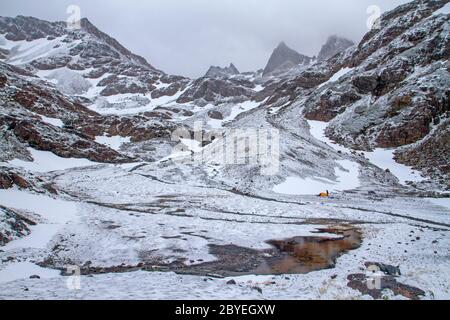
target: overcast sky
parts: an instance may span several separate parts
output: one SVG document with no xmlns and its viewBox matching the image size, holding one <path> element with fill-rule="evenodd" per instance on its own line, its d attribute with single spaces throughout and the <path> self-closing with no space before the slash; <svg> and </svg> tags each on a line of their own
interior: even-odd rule
<svg viewBox="0 0 450 320">
<path fill-rule="evenodd" d="M 368 7 L 376 4 L 384 12 L 410 0 L 207 0 L 71 0 L 0 0 L 0 15 L 8 16 L 29 15 L 48 20 L 66 20 L 68 16 L 66 12 L 68 6 L 74 4 L 81 8 L 82 17 L 86 17 L 103 31 L 112 36 L 133 52 L 143 56 L 156 67 L 168 73 L 196 77 L 204 74 L 210 65 L 228 65 L 231 61 L 242 71 L 256 70 L 264 67 L 271 53 L 280 41 L 284 41 L 291 47 L 301 53 L 312 56 L 317 54 L 327 37 L 332 34 L 337 34 L 358 42 L 367 31 Z"/>
</svg>

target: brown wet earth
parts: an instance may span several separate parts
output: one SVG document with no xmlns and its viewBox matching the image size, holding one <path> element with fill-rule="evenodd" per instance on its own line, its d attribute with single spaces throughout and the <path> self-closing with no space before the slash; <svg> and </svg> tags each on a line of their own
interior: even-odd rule
<svg viewBox="0 0 450 320">
<path fill-rule="evenodd" d="M 184 274 L 217 277 L 224 277 L 246 275 L 270 275 L 293 274 L 304 274 L 314 271 L 333 268 L 338 257 L 352 250 L 359 248 L 362 242 L 362 234 L 358 227 L 351 225 L 336 225 L 323 229 L 317 229 L 318 236 L 297 237 L 285 239 L 267 241 L 273 248 L 265 250 L 259 250 L 231 245 L 209 245 L 210 253 L 217 257 L 217 261 L 204 263 L 203 261 L 190 261 L 188 266 L 183 258 L 169 264 L 164 264 L 161 259 L 155 259 L 152 251 L 140 253 L 141 261 L 138 265 L 123 265 L 111 267 L 92 267 L 88 261 L 81 269 L 81 274 L 85 275 L 128 272 L 140 270 L 153 271 L 169 271 Z M 49 257 L 39 265 L 43 267 L 55 268 L 56 265 L 67 264 L 67 261 L 57 261 L 57 250 L 55 250 L 56 255 Z"/>
<path fill-rule="evenodd" d="M 263 263 L 252 273 L 257 274 L 303 274 L 319 270 L 334 268 L 337 258 L 351 250 L 359 248 L 362 242 L 362 235 L 360 231 L 353 227 L 336 227 L 328 229 L 319 229 L 317 232 L 335 234 L 340 238 L 316 237 L 296 237 L 291 239 L 281 240 L 274 240 L 267 242 L 277 249 L 271 257 L 265 258 Z"/>
<path fill-rule="evenodd" d="M 217 262 L 199 263 L 195 261 L 190 261 L 195 265 L 187 266 L 180 261 L 167 266 L 153 266 L 150 270 L 157 271 L 166 270 L 186 274 L 222 276 L 223 277 L 246 275 L 269 275 L 292 274 L 304 274 L 314 271 L 333 268 L 337 258 L 351 250 L 359 248 L 362 242 L 362 234 L 358 228 L 353 226 L 336 226 L 325 229 L 318 229 L 317 234 L 330 234 L 334 236 L 319 236 L 297 237 L 279 240 L 271 240 L 267 242 L 274 248 L 266 250 L 258 250 L 230 245 L 210 245 L 210 253 L 218 258 Z"/>
</svg>

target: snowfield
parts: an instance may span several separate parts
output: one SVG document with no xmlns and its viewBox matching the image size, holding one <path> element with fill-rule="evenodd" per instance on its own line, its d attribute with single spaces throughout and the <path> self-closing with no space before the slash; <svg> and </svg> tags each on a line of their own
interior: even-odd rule
<svg viewBox="0 0 450 320">
<path fill-rule="evenodd" d="M 423 289 L 428 299 L 449 299 L 450 272 L 448 268 L 450 217 L 448 209 L 420 199 L 393 198 L 375 201 L 365 197 L 356 199 L 351 195 L 337 193 L 335 198 L 318 200 L 315 196 L 273 196 L 274 200 L 265 200 L 237 194 L 209 184 L 207 180 L 188 181 L 173 183 L 188 167 L 157 168 L 158 164 L 148 164 L 144 166 L 94 166 L 82 169 L 70 169 L 53 173 L 56 185 L 70 197 L 66 200 L 58 200 L 17 190 L 0 191 L 0 202 L 10 207 L 27 210 L 42 218 L 28 237 L 8 243 L 0 253 L 3 260 L 0 271 L 0 299 L 184 299 L 188 293 L 194 299 L 366 299 L 371 298 L 347 287 L 347 275 L 364 271 L 364 262 L 374 261 L 400 267 L 402 274 L 397 281 Z M 300 236 L 317 236 L 316 230 L 334 224 L 336 220 L 355 221 L 364 234 L 361 247 L 341 256 L 334 268 L 300 275 L 256 276 L 238 276 L 221 279 L 209 276 L 178 275 L 171 272 L 147 272 L 138 270 L 124 273 L 118 272 L 80 277 L 80 289 L 75 290 L 67 285 L 70 277 L 61 276 L 56 268 L 64 270 L 69 265 L 100 267 L 111 267 L 156 261 L 169 263 L 181 259 L 187 265 L 196 265 L 218 259 L 210 253 L 209 245 L 232 245 L 259 250 L 272 248 L 265 241 Z M 54 268 L 37 266 L 50 254 Z M 387 296 L 391 299 L 403 298 L 390 294 L 388 289 Z M 323 221 L 318 224 L 311 224 L 311 218 Z M 332 234 L 320 233 L 324 237 L 337 237 Z M 4 257 L 13 257 L 13 261 L 5 262 Z M 236 285 L 226 284 L 231 279 L 236 281 Z M 29 279 L 36 274 L 41 279 Z M 69 199 L 83 199 L 80 203 Z M 260 294 L 254 287 L 263 289 Z"/>
</svg>

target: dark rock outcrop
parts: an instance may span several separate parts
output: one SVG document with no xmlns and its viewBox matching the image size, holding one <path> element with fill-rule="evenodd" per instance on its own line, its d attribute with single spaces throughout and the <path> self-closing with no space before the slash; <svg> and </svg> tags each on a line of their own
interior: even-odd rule
<svg viewBox="0 0 450 320">
<path fill-rule="evenodd" d="M 212 103 L 216 105 L 225 102 L 239 102 L 251 99 L 254 94 L 253 90 L 254 86 L 251 82 L 242 80 L 235 79 L 213 78 L 201 78 L 194 81 L 190 87 L 178 98 L 177 103 L 186 103 L 200 100 L 204 103 Z"/>
</svg>

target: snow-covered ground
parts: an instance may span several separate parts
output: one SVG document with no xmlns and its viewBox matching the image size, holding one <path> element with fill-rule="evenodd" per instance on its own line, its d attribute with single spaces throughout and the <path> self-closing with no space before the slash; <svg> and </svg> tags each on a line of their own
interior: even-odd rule
<svg viewBox="0 0 450 320">
<path fill-rule="evenodd" d="M 55 199 L 22 191 L 14 190 L 0 192 L 0 204 L 33 212 L 42 219 L 29 236 L 12 242 L 0 250 L 0 258 L 10 256 L 15 259 L 11 262 L 1 262 L 0 269 L 0 299 L 32 298 L 43 299 L 134 299 L 183 299 L 188 292 L 193 299 L 364 299 L 369 298 L 347 287 L 347 275 L 360 272 L 365 262 L 374 261 L 401 267 L 402 275 L 397 281 L 421 288 L 427 292 L 426 298 L 449 299 L 450 273 L 448 266 L 450 217 L 448 209 L 420 199 L 386 199 L 377 201 L 340 196 L 335 199 L 321 200 L 314 197 L 304 198 L 307 203 L 295 197 L 290 198 L 291 202 L 273 201 L 249 197 L 208 186 L 209 182 L 199 179 L 194 185 L 190 181 L 195 176 L 181 165 L 163 168 L 160 164 L 149 164 L 143 167 L 117 166 L 110 165 L 58 172 L 54 181 L 59 189 L 82 202 Z M 270 248 L 266 241 L 297 236 L 317 236 L 315 230 L 333 223 L 334 219 L 366 222 L 360 226 L 364 237 L 362 246 L 339 258 L 335 268 L 301 275 L 234 277 L 238 285 L 227 285 L 228 279 L 211 279 L 206 276 L 194 276 L 152 272 L 112 273 L 90 277 L 82 276 L 79 291 L 67 287 L 68 278 L 60 276 L 52 269 L 37 266 L 45 257 L 52 256 L 57 266 L 62 268 L 70 263 L 81 266 L 89 262 L 92 266 L 105 267 L 132 265 L 156 258 L 171 261 L 183 259 L 188 266 L 218 259 L 209 252 L 209 244 L 224 245 L 230 244 L 259 250 Z M 309 224 L 309 219 L 321 219 L 323 224 Z M 45 236 L 40 234 L 40 225 L 46 232 Z M 41 279 L 28 279 L 33 275 L 38 275 Z M 254 287 L 262 288 L 261 295 Z M 427 219 L 428 223 L 416 219 Z"/>
<path fill-rule="evenodd" d="M 8 165 L 18 165 L 37 174 L 43 172 L 61 194 L 56 198 L 14 189 L 0 192 L 0 205 L 29 212 L 38 223 L 30 228 L 32 234 L 11 242 L 0 249 L 0 299 L 183 299 L 188 295 L 195 299 L 364 299 L 371 298 L 348 287 L 347 276 L 365 271 L 364 263 L 378 262 L 400 267 L 402 274 L 397 281 L 425 290 L 426 299 L 450 299 L 450 269 L 448 265 L 450 241 L 450 213 L 447 200 L 365 196 L 338 192 L 356 188 L 361 184 L 361 164 L 347 159 L 335 160 L 334 179 L 293 177 L 279 183 L 274 189 L 247 195 L 236 192 L 224 181 L 211 174 L 209 166 L 162 161 L 121 165 L 99 165 L 85 160 L 67 159 L 29 149 L 36 161 L 31 163 L 14 161 Z M 61 276 L 57 269 L 72 267 L 119 268 L 123 266 L 137 266 L 141 263 L 155 265 L 180 261 L 193 268 L 206 262 L 217 262 L 219 257 L 211 253 L 211 246 L 234 246 L 256 250 L 266 250 L 272 248 L 266 241 L 302 237 L 336 237 L 336 234 L 318 233 L 318 228 L 352 223 L 362 230 L 363 240 L 361 247 L 342 255 L 334 268 L 298 275 L 242 276 L 220 279 L 207 276 L 181 275 L 170 272 L 151 272 L 139 270 L 123 273 L 119 271 L 80 277 L 80 289 L 68 286 L 69 277 Z M 310 123 L 312 136 L 347 155 L 347 151 L 324 138 L 324 123 Z M 183 138 L 182 143 L 190 153 L 204 150 L 198 141 Z M 97 137 L 101 142 L 117 148 L 125 141 L 117 137 Z M 314 195 L 327 189 L 335 194 L 329 199 L 319 199 Z M 402 299 L 386 291 L 386 298 Z M 233 278 L 237 285 L 226 284 Z"/>
<path fill-rule="evenodd" d="M 45 250 L 49 245 L 52 239 L 69 223 L 76 221 L 77 217 L 77 208 L 76 203 L 57 199 L 53 199 L 46 196 L 33 194 L 27 192 L 16 190 L 0 190 L 0 203 L 5 206 L 12 208 L 24 210 L 33 213 L 39 222 L 34 226 L 30 226 L 30 235 L 24 237 L 13 241 L 1 248 L 7 254 L 13 254 L 16 252 L 31 250 Z M 58 276 L 59 272 L 55 270 L 43 268 L 29 261 L 10 263 L 0 269 L 0 283 L 4 283 L 20 279 L 26 279 L 32 276 L 37 275 L 43 279 Z"/>
<path fill-rule="evenodd" d="M 359 175 L 359 164 L 348 160 L 343 160 L 336 162 L 341 166 L 337 168 L 337 179 L 334 181 L 328 179 L 322 178 L 307 177 L 307 178 L 290 177 L 283 183 L 275 186 L 273 190 L 276 193 L 292 195 L 317 195 L 328 190 L 329 192 L 350 190 L 358 188 L 360 186 Z"/>
<path fill-rule="evenodd" d="M 215 140 L 205 145 L 196 137 L 184 137 L 174 149 L 174 142 L 164 138 L 133 143 L 129 137 L 97 136 L 94 141 L 131 156 L 137 154 L 148 162 L 125 164 L 102 164 L 83 159 L 65 159 L 50 153 L 27 148 L 34 161 L 13 160 L 1 163 L 2 187 L 14 186 L 7 190 L 0 190 L 0 241 L 6 245 L 0 247 L 0 299 L 205 299 L 371 299 L 366 295 L 349 287 L 349 275 L 368 273 L 367 264 L 378 263 L 400 268 L 397 282 L 423 290 L 423 299 L 450 299 L 450 199 L 417 198 L 409 181 L 425 183 L 419 173 L 394 161 L 394 150 L 378 149 L 371 152 L 356 152 L 335 143 L 324 135 L 329 123 L 304 120 L 302 110 L 314 101 L 310 93 L 323 93 L 326 88 L 345 94 L 356 70 L 369 70 L 367 63 L 379 66 L 371 71 L 382 74 L 393 62 L 417 67 L 402 83 L 418 81 L 445 71 L 438 63 L 424 66 L 408 56 L 420 49 L 434 58 L 440 55 L 419 39 L 418 48 L 413 48 L 404 35 L 422 35 L 422 30 L 440 29 L 432 39 L 442 39 L 443 29 L 433 22 L 437 15 L 450 13 L 448 4 L 428 17 L 429 26 L 422 24 L 417 30 L 398 25 L 402 34 L 386 46 L 379 41 L 365 41 L 362 54 L 377 50 L 361 64 L 356 47 L 322 65 L 313 59 L 310 66 L 298 66 L 284 74 L 266 78 L 259 74 L 235 75 L 234 82 L 250 81 L 255 100 L 266 96 L 263 102 L 243 101 L 243 97 L 229 97 L 223 100 L 211 99 L 209 92 L 222 96 L 220 83 L 216 88 L 197 88 L 194 102 L 178 104 L 177 99 L 189 89 L 196 89 L 196 80 L 172 80 L 164 74 L 150 69 L 102 36 L 72 33 L 61 37 L 48 37 L 31 41 L 10 41 L 0 34 L 0 48 L 7 50 L 1 62 L 26 67 L 40 79 L 24 76 L 23 81 L 37 81 L 70 96 L 103 116 L 163 112 L 171 126 L 189 127 L 195 133 L 215 134 Z M 286 251 L 271 244 L 275 242 L 303 246 L 308 264 L 318 263 L 314 259 L 335 252 L 326 245 L 348 239 L 335 230 L 356 229 L 362 243 L 329 262 L 328 268 L 301 274 L 257 275 L 276 272 L 269 268 L 269 261 L 285 263 Z M 336 118 L 353 124 L 363 102 L 372 99 L 368 94 Z M 254 133 L 262 129 L 275 133 L 276 139 L 256 145 L 256 135 L 240 137 L 238 131 L 249 129 Z M 324 77 L 331 70 L 339 70 L 313 91 L 302 87 L 302 72 L 306 71 L 304 79 Z M 400 22 L 405 25 L 425 15 L 419 12 L 390 21 L 386 30 Z M 66 131 L 64 120 L 35 114 L 37 119 Z M 273 157 L 269 163 L 255 162 L 249 154 L 252 150 L 258 158 L 267 154 L 269 148 Z M 61 271 L 83 269 L 84 276 L 66 277 Z M 174 83 L 178 91 L 171 96 L 156 97 Z M 6 142 L 13 149 L 27 142 L 8 138 Z M 385 299 L 405 299 L 386 289 L 383 294 Z M 406 49 L 397 61 L 389 61 L 398 49 Z M 18 188 L 22 178 L 29 182 L 28 190 Z M 265 164 L 277 168 L 269 174 L 263 174 Z M 289 263 L 305 265 L 305 259 L 292 259 Z M 40 59 L 45 70 L 31 68 Z M 332 197 L 316 196 L 328 190 Z M 365 120 L 359 120 L 362 129 L 369 123 Z M 107 85 L 119 80 L 118 88 Z M 79 283 L 79 287 L 70 285 L 72 280 Z M 234 147 L 224 151 L 230 141 Z M 117 94 L 128 91 L 144 93 Z M 62 61 L 70 55 L 70 63 Z M 189 161 L 198 156 L 199 161 Z"/>
</svg>

